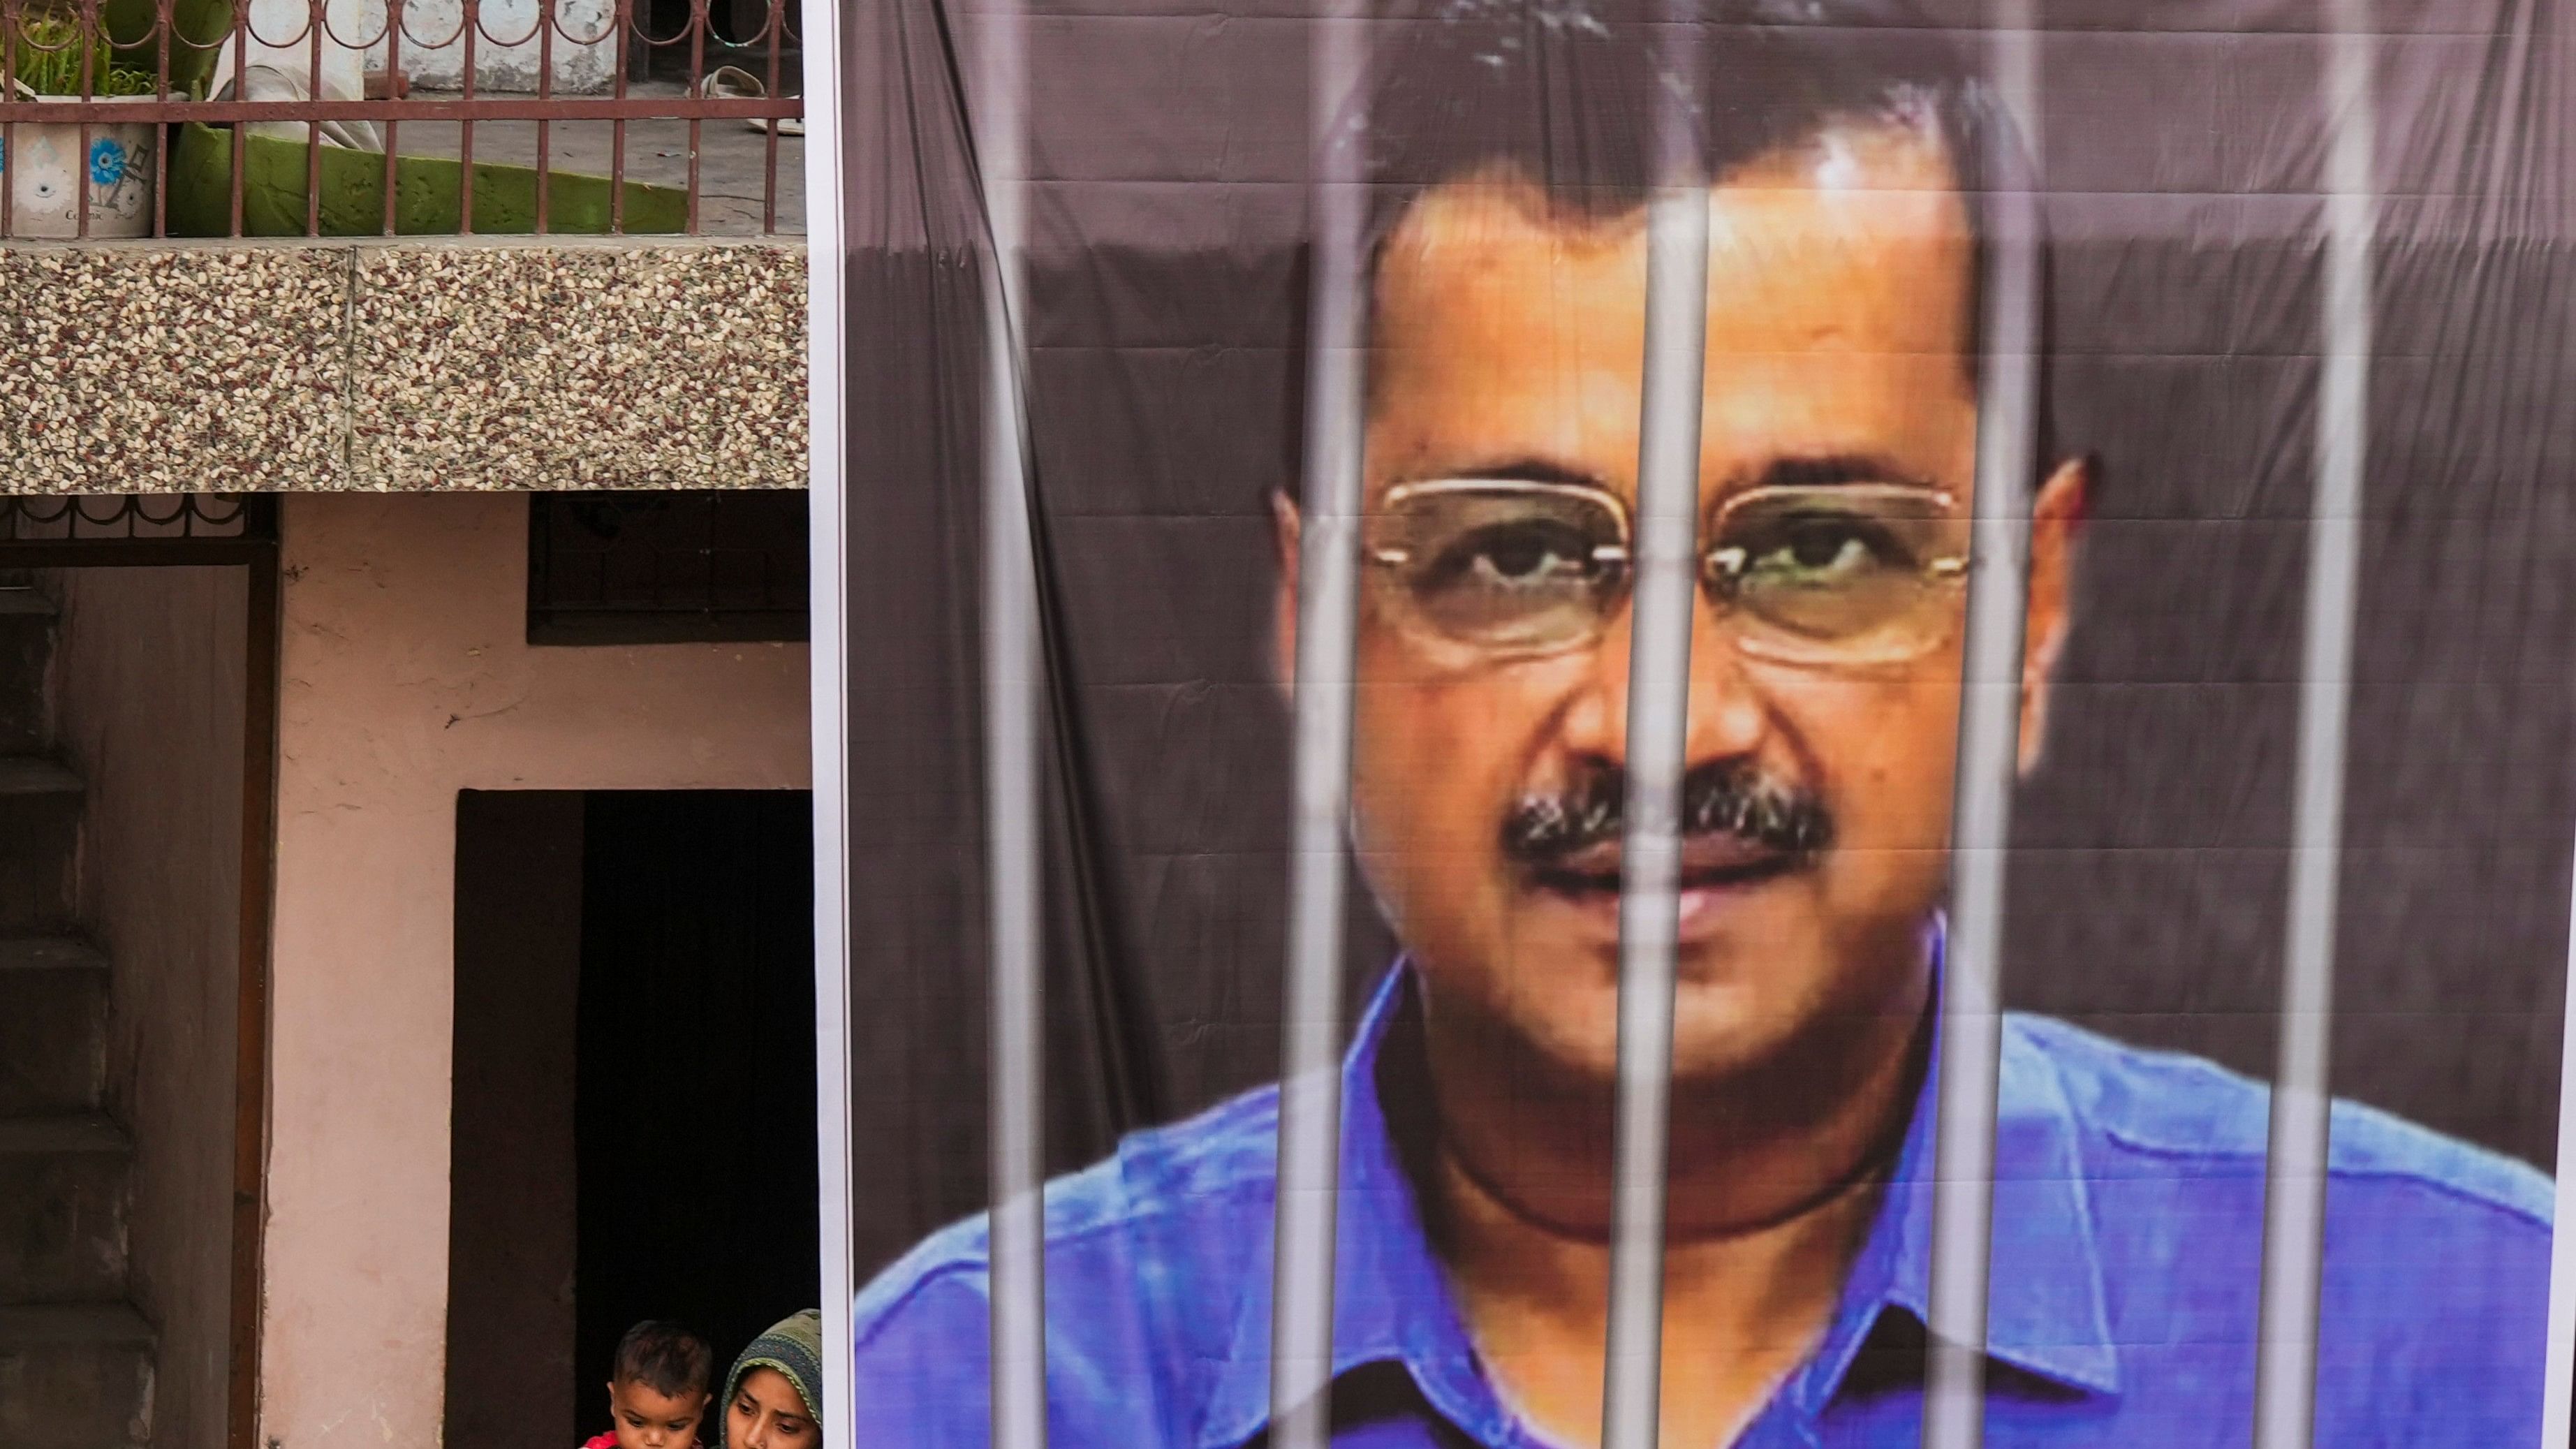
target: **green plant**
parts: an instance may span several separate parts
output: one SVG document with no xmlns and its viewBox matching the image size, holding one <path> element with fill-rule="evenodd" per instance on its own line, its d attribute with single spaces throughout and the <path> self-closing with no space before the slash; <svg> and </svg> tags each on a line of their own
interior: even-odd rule
<svg viewBox="0 0 2576 1449">
<path fill-rule="evenodd" d="M 78 23 L 52 15 L 23 19 L 9 38 L 12 76 L 36 94 L 54 96 L 81 96 L 86 66 L 88 93 L 95 96 L 149 96 L 157 90 L 154 75 L 117 58 L 104 35 L 84 35 Z"/>
</svg>

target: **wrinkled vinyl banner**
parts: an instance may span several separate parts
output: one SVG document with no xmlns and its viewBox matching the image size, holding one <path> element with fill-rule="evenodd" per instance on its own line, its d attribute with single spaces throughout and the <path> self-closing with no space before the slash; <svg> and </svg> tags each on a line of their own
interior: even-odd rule
<svg viewBox="0 0 2576 1449">
<path fill-rule="evenodd" d="M 2541 1442 L 2548 1328 L 2576 766 L 2576 52 L 2556 0 L 2114 0 L 2044 6 L 2016 41 L 1985 8 L 1814 0 L 1427 0 L 1327 25 L 1315 0 L 1050 0 L 1025 14 L 940 0 L 874 0 L 849 19 L 847 651 L 858 1444 L 920 1449 L 996 1439 L 993 1306 L 1037 1310 L 1036 1283 L 993 1271 L 995 940 L 1035 943 L 1036 1083 L 1044 1155 L 1043 1442 L 1125 1449 L 1292 1441 L 1379 1446 L 1600 1443 L 1614 1302 L 1622 886 L 1647 884 L 1637 701 L 1683 701 L 1663 1233 L 1661 1443 L 1916 1445 L 1944 1362 L 1966 1361 L 1990 1445 L 2265 1444 L 2500 1447 Z M 1282 1263 L 1279 1104 L 1294 913 L 1296 778 L 1298 635 L 1300 555 L 1350 604 L 1346 779 L 1338 940 L 1342 1062 L 1330 1264 Z M 1656 677 L 1637 602 L 1667 578 L 1640 496 L 1653 345 L 1665 385 L 1703 325 L 1691 539 L 1687 668 Z M 1943 1030 L 1980 968 L 2000 982 L 1986 1135 L 1936 1118 L 1978 1029 Z M 1328 1404 L 1272 1392 L 1294 1285 L 1329 1289 Z M 1989 810 L 2009 848 L 1966 852 L 1978 698 L 2003 722 Z M 2275 1081 L 2305 1058 L 2322 1049 L 2323 1170 Z M 1331 228 L 1357 238 L 1359 349 L 1336 354 Z M 1343 453 L 1360 445 L 1353 526 L 1304 534 Z M 1953 1332 L 1940 1266 L 1982 1241 L 1986 1288 Z M 992 585 L 1014 551 L 1034 562 L 1025 620 Z M 1976 657 L 1970 615 L 1991 596 L 2009 653 Z M 1991 1160 L 1959 1216 L 1937 1166 Z M 2000 862 L 2000 910 L 1979 916 L 1960 883 Z M 1335 709 L 1314 708 L 1308 758 L 1331 764 Z M 998 466 L 1027 512 L 986 506 Z"/>
</svg>

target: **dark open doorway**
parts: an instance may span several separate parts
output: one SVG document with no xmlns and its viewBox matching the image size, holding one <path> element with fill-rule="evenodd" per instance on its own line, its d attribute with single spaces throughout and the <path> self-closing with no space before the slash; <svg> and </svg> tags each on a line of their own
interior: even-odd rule
<svg viewBox="0 0 2576 1449">
<path fill-rule="evenodd" d="M 446 1439 L 501 1449 L 560 1449 L 606 1427 L 603 1389 L 617 1337 L 640 1317 L 678 1318 L 710 1337 L 721 1364 L 774 1319 L 815 1304 L 819 1274 L 813 1035 L 811 799 L 804 792 L 463 792 L 458 815 L 456 1049 Z"/>
</svg>

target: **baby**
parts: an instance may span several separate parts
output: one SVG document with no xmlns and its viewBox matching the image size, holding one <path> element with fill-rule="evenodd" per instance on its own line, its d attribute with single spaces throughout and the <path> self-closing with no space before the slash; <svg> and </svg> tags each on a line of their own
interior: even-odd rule
<svg viewBox="0 0 2576 1449">
<path fill-rule="evenodd" d="M 701 1418 L 709 1401 L 713 1351 L 704 1339 L 679 1324 L 649 1319 L 630 1328 L 619 1343 L 608 1388 L 613 1429 L 590 1440 L 582 1449 L 695 1449 Z"/>
</svg>

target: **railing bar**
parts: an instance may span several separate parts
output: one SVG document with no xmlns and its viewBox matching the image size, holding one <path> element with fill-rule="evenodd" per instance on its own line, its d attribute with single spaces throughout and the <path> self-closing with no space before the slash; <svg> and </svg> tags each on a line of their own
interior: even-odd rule
<svg viewBox="0 0 2576 1449">
<path fill-rule="evenodd" d="M 978 69 L 974 140 L 991 248 L 983 279 L 987 380 L 984 426 L 986 832 L 990 920 L 991 1442 L 995 1449 L 1045 1449 L 1045 1299 L 1043 1230 L 1044 992 L 1042 945 L 1041 782 L 1042 670 L 1031 525 L 1022 344 L 1026 150 L 1024 19 L 1015 0 L 988 10 Z M 697 0 L 692 38 L 692 90 L 702 75 L 707 5 Z M 691 232 L 696 232 L 698 130 L 691 125 Z"/>
<path fill-rule="evenodd" d="M 2007 854 L 2017 759 L 2030 493 L 2036 468 L 2041 126 L 2033 0 L 1998 0 L 1988 50 L 2001 113 L 1988 139 L 1986 215 L 1989 234 L 1970 588 L 1954 798 L 1949 921 L 1940 982 L 1927 1382 L 1923 1442 L 1927 1449 L 1976 1449 L 1981 1446 L 2002 1017 L 2000 989 Z"/>
<path fill-rule="evenodd" d="M 14 176 L 4 173 L 8 159 L 17 156 L 14 112 L 0 112 L 0 240 L 14 235 Z M 13 101 L 16 95 L 15 44 L 0 44 L 0 101 Z M 23 5 L 0 2 L 0 25 L 6 25 L 8 35 L 15 35 L 23 23 Z"/>
<path fill-rule="evenodd" d="M 160 40 L 155 68 L 155 100 L 165 100 L 170 92 L 170 75 L 173 52 L 181 42 L 175 22 L 175 0 L 156 0 L 155 11 Z M 167 206 L 169 165 L 168 126 L 153 126 L 155 154 L 153 236 L 158 239 L 167 237 Z M 13 88 L 0 82 L 0 96 L 14 96 Z M 6 220 L 0 220 L 0 237 L 7 234 Z M 0 154 L 6 154 L 6 142 L 0 142 Z"/>
<path fill-rule="evenodd" d="M 247 146 L 246 122 L 257 118 L 260 112 L 253 110 L 241 116 L 232 126 L 230 141 L 229 235 L 236 238 L 244 236 L 244 182 Z M 247 98 L 247 43 L 249 24 L 247 5 L 233 9 L 230 32 L 234 50 L 233 87 L 236 97 Z M 174 115 L 171 119 L 185 119 Z"/>
<path fill-rule="evenodd" d="M 463 47 L 461 89 L 463 98 L 470 103 L 476 98 L 478 54 L 481 29 L 480 0 L 464 0 L 462 30 Z M 460 120 L 460 235 L 471 235 L 473 231 L 474 171 L 474 119 L 470 117 Z M 622 70 L 620 93 L 622 97 Z"/>
<path fill-rule="evenodd" d="M 84 109 L 78 129 L 78 149 L 75 160 L 76 237 L 86 241 L 91 231 L 93 177 L 93 121 Z M 80 10 L 79 28 L 74 40 L 80 51 L 80 99 L 84 106 L 95 98 L 95 86 L 106 78 L 94 75 L 95 38 L 100 34 L 103 23 L 96 0 L 83 0 Z"/>
<path fill-rule="evenodd" d="M 687 95 L 701 95 L 705 77 L 705 49 L 711 14 L 709 0 L 691 0 L 689 73 Z M 693 118 L 688 124 L 687 147 L 687 234 L 694 236 L 701 232 L 701 171 L 702 123 Z M 1019 99 L 1015 96 L 1009 99 L 1015 114 Z"/>
<path fill-rule="evenodd" d="M 535 234 L 542 237 L 548 233 L 550 218 L 551 122 L 541 117 L 536 125 Z M 553 44 L 556 37 L 558 8 L 554 0 L 539 0 L 539 60 L 536 95 L 541 103 L 552 100 L 552 70 Z"/>
<path fill-rule="evenodd" d="M 778 167 L 780 144 L 780 123 L 774 120 L 764 123 L 765 144 L 762 234 L 769 235 L 777 233 L 778 191 Z M 763 94 L 776 97 L 782 85 L 782 40 L 787 0 L 768 0 L 766 81 Z"/>
<path fill-rule="evenodd" d="M 398 189 L 397 172 L 399 123 L 393 116 L 389 100 L 384 123 L 385 148 L 382 169 L 383 199 L 383 234 L 390 237 L 398 234 Z M 387 73 L 389 78 L 401 74 L 401 45 L 403 38 L 403 0 L 387 0 L 386 38 L 387 46 Z"/>
<path fill-rule="evenodd" d="M 1612 1219 L 1601 1433 L 1604 1449 L 1654 1449 L 1660 1439 L 1663 1284 L 1682 781 L 1686 761 L 1690 662 L 1697 584 L 1695 549 L 1705 365 L 1710 198 L 1692 137 L 1701 27 L 1684 7 L 1668 5 L 1656 131 L 1658 190 L 1650 201 L 1633 617 L 1628 682 L 1627 782 L 1621 867 L 1617 1073 Z"/>
<path fill-rule="evenodd" d="M 481 121 L 656 119 L 718 120 L 802 117 L 802 103 L 794 99 L 709 99 L 581 97 L 559 95 L 541 104 L 536 99 L 477 100 L 182 102 L 157 105 L 149 101 L 100 99 L 75 108 L 97 123 L 199 121 L 203 122 L 340 120 L 378 121 L 395 108 L 405 118 L 426 121 L 473 119 Z M 23 101 L 0 103 L 0 120 L 31 122 L 64 121 L 70 113 L 63 106 Z"/>
<path fill-rule="evenodd" d="M 624 186 L 627 134 L 626 123 L 622 120 L 611 121 L 610 228 L 611 235 L 623 235 L 625 230 Z M 616 11 L 618 34 L 627 38 L 627 49 L 631 49 L 635 32 L 633 0 L 617 0 Z M 615 98 L 622 101 L 627 97 L 630 67 L 622 54 L 613 70 L 612 91 Z"/>
<path fill-rule="evenodd" d="M 2347 722 L 2366 464 L 2369 372 L 2372 343 L 2371 256 L 2375 233 L 2373 42 L 2368 0 L 2331 0 L 2326 59 L 2327 175 L 2323 343 L 2317 428 L 2317 482 L 2311 528 L 2282 1017 L 2268 1147 L 2254 1436 L 2255 1449 L 2305 1449 L 2312 1441 L 2327 1156 L 2330 1148 L 2330 1056 Z"/>
<path fill-rule="evenodd" d="M 307 178 L 306 235 L 313 237 L 320 236 L 321 136 L 319 123 L 307 123 Z M 308 0 L 309 51 L 309 81 L 307 94 L 316 97 L 322 96 L 323 33 L 327 23 L 327 0 Z"/>
<path fill-rule="evenodd" d="M 1328 1431 L 1333 1342 L 1341 1105 L 1339 1057 L 1343 1000 L 1344 823 L 1347 818 L 1357 607 L 1365 352 L 1364 194 L 1359 170 L 1366 118 L 1345 129 L 1340 116 L 1368 62 L 1357 0 L 1334 0 L 1315 31 L 1308 84 L 1315 173 L 1312 198 L 1315 227 L 1304 476 L 1301 482 L 1297 638 L 1293 688 L 1294 798 L 1273 1271 L 1270 1443 L 1278 1449 L 1323 1449 Z"/>
</svg>

